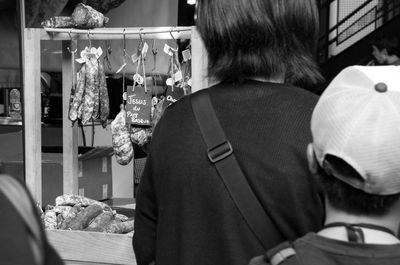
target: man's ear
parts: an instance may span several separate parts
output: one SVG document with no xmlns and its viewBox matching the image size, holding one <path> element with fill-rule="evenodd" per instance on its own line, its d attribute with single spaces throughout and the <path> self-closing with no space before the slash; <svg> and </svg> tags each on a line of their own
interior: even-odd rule
<svg viewBox="0 0 400 265">
<path fill-rule="evenodd" d="M 308 165 L 309 169 L 312 174 L 316 174 L 318 169 L 317 161 L 315 156 L 313 147 L 312 143 L 309 143 L 307 147 L 307 155 Z"/>
</svg>

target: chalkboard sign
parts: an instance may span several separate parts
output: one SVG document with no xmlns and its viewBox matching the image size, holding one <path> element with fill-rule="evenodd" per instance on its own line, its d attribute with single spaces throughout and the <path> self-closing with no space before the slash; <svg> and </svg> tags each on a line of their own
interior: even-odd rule
<svg viewBox="0 0 400 265">
<path fill-rule="evenodd" d="M 129 124 L 144 126 L 151 126 L 151 92 L 149 88 L 145 93 L 145 88 L 141 86 L 136 86 L 133 90 L 133 86 L 128 86 L 127 88 L 126 107 L 125 105 L 126 113 L 126 122 Z"/>
<path fill-rule="evenodd" d="M 165 100 L 163 106 L 164 109 L 170 105 L 177 101 L 184 96 L 184 91 L 182 87 L 174 86 L 168 86 L 166 92 Z"/>
</svg>

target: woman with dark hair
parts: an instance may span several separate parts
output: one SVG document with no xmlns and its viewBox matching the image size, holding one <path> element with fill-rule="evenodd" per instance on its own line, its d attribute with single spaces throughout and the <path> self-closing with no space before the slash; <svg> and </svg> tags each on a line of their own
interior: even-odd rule
<svg viewBox="0 0 400 265">
<path fill-rule="evenodd" d="M 262 254 L 266 249 L 286 240 L 294 239 L 310 231 L 317 231 L 323 224 L 323 201 L 320 192 L 308 173 L 305 149 L 311 138 L 309 126 L 311 114 L 318 97 L 307 90 L 322 79 L 314 60 L 314 55 L 318 31 L 318 11 L 314 0 L 199 0 L 197 4 L 196 23 L 208 53 L 208 76 L 218 81 L 216 85 L 183 98 L 166 109 L 154 132 L 146 165 L 138 190 L 133 244 L 138 264 L 143 265 L 155 261 L 157 265 L 247 264 L 251 257 Z M 191 99 L 202 93 L 208 93 L 214 109 L 224 131 L 232 146 L 237 160 L 252 191 L 274 224 L 267 229 L 275 236 L 267 247 L 262 246 L 240 213 L 213 164 L 207 158 L 207 149 L 192 110 Z"/>
</svg>

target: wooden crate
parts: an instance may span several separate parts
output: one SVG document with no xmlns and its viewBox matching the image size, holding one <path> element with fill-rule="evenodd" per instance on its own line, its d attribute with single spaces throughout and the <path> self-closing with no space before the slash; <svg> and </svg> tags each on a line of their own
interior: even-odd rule
<svg viewBox="0 0 400 265">
<path fill-rule="evenodd" d="M 66 265 L 104 265 L 108 264 L 123 265 L 136 265 L 136 259 L 133 251 L 131 234 L 126 235 L 106 233 L 79 231 L 57 230 L 47 230 L 46 233 L 49 241 L 58 252 Z"/>
</svg>

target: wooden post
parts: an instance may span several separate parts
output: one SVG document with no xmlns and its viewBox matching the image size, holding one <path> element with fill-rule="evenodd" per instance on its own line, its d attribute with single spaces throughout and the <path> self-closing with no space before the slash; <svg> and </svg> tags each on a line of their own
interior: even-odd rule
<svg viewBox="0 0 400 265">
<path fill-rule="evenodd" d="M 193 25 L 191 34 L 192 60 L 192 93 L 205 88 L 209 87 L 209 81 L 207 77 L 207 66 L 208 64 L 207 53 L 201 38 L 196 28 Z"/>
<path fill-rule="evenodd" d="M 78 194 L 78 129 L 76 124 L 72 126 L 72 123 L 69 119 L 69 108 L 71 89 L 76 82 L 75 57 L 75 53 L 71 53 L 68 49 L 70 47 L 75 47 L 70 49 L 72 51 L 77 47 L 77 43 L 76 39 L 71 41 L 62 41 L 62 85 L 63 89 L 62 96 L 62 102 L 63 114 L 62 113 L 63 124 L 63 194 Z"/>
<path fill-rule="evenodd" d="M 23 90 L 23 103 L 24 117 L 23 121 L 24 129 L 24 147 L 25 169 L 25 181 L 28 188 L 37 202 L 41 204 L 42 200 L 42 181 L 41 130 L 41 84 L 40 80 L 41 70 L 41 62 L 40 29 L 32 28 L 25 28 L 24 32 L 23 51 L 24 49 L 23 60 L 23 81 L 24 85 Z"/>
</svg>

